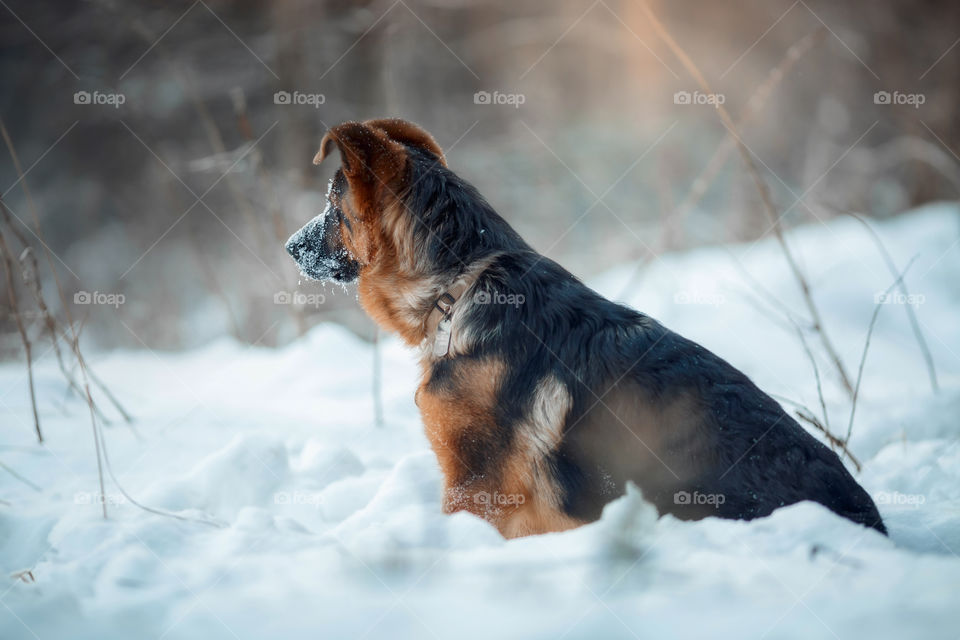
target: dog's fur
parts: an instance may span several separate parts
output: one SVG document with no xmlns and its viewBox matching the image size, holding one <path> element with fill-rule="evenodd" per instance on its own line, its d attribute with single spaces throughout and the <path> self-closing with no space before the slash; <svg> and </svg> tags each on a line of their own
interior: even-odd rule
<svg viewBox="0 0 960 640">
<path fill-rule="evenodd" d="M 687 520 L 711 516 L 751 519 L 803 500 L 815 500 L 848 519 L 886 533 L 876 507 L 833 452 L 810 435 L 772 399 L 726 361 L 647 316 L 601 297 L 556 263 L 534 251 L 472 186 L 448 169 L 441 148 L 427 132 L 401 119 L 342 123 L 325 134 L 315 164 L 338 149 L 343 164 L 331 182 L 327 210 L 291 238 L 286 247 L 308 277 L 357 283 L 361 305 L 378 324 L 421 350 L 422 379 L 415 398 L 445 479 L 444 511 L 467 510 L 489 520 L 507 537 L 563 530 L 597 519 L 604 505 L 624 492 L 627 481 L 634 481 L 658 510 Z M 443 293 L 459 288 L 464 291 L 450 308 L 450 348 L 435 353 L 437 304 Z"/>
</svg>

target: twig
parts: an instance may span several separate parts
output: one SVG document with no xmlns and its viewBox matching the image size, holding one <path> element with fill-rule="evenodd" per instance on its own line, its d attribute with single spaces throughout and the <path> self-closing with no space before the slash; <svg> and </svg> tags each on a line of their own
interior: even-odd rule
<svg viewBox="0 0 960 640">
<path fill-rule="evenodd" d="M 743 265 L 727 245 L 722 245 L 733 261 L 734 265 L 748 283 L 761 294 L 779 311 L 785 316 L 792 320 L 793 324 L 800 326 L 803 324 L 799 319 L 795 317 L 790 308 L 768 289 L 761 284 Z M 812 325 L 807 325 L 804 330 L 813 330 Z"/>
<path fill-rule="evenodd" d="M 812 425 L 817 430 L 824 434 L 833 449 L 839 449 L 844 456 L 849 459 L 856 469 L 857 473 L 862 472 L 862 464 L 853 454 L 850 450 L 847 443 L 841 440 L 834 435 L 826 428 L 818 422 L 817 418 L 808 412 L 802 410 L 798 410 L 794 413 L 800 418 Z"/>
<path fill-rule="evenodd" d="M 785 331 L 791 333 L 793 332 L 793 325 L 786 321 L 778 314 L 776 309 L 769 309 L 766 304 L 758 295 L 745 289 L 738 292 L 748 304 L 752 305 L 755 310 L 768 318 L 771 322 Z"/>
<path fill-rule="evenodd" d="M 924 338 L 913 308 L 910 304 L 905 304 L 904 307 L 920 350 L 925 362 L 933 393 L 939 393 L 939 385 L 932 355 Z M 874 242 L 885 261 L 892 275 L 896 276 L 898 271 L 890 254 L 879 235 L 866 219 L 852 211 L 847 214 L 859 221 L 869 232 Z M 905 299 L 909 300 L 910 295 L 905 282 L 900 277 L 899 281 L 899 288 Z"/>
<path fill-rule="evenodd" d="M 52 343 L 59 365 L 71 388 L 79 390 L 73 377 L 67 374 L 60 347 L 54 320 L 42 296 L 39 278 L 39 266 L 35 255 L 27 239 L 14 222 L 11 214 L 5 202 L 0 196 L 0 213 L 11 232 L 23 248 L 19 259 L 23 281 L 33 293 L 34 297 L 42 316 L 45 327 L 50 335 Z M 26 267 L 25 262 L 30 262 Z"/>
<path fill-rule="evenodd" d="M 856 457 L 848 449 L 843 441 L 828 430 L 824 426 L 816 416 L 804 405 L 789 398 L 774 394 L 770 394 L 776 399 L 780 401 L 789 403 L 795 407 L 794 414 L 800 419 L 809 424 L 822 433 L 827 440 L 832 449 L 839 450 L 845 453 L 846 457 L 853 463 L 858 473 L 862 470 L 862 465 Z"/>
<path fill-rule="evenodd" d="M 91 380 L 110 401 L 123 418 L 131 427 L 131 431 L 138 437 L 140 437 L 136 430 L 132 428 L 133 419 L 123 407 L 114 395 L 110 390 L 95 373 L 89 366 L 85 369 Z"/>
<path fill-rule="evenodd" d="M 872 315 L 865 341 L 858 369 L 858 373 L 854 390 L 851 409 L 846 437 L 844 439 L 845 444 L 849 443 L 851 437 L 858 396 L 865 363 L 870 344 L 873 331 L 881 309 L 883 308 L 883 299 L 876 302 L 874 311 Z M 883 294 L 884 299 L 902 281 L 906 273 L 916 259 L 916 255 L 910 261 L 894 282 L 887 288 Z"/>
<path fill-rule="evenodd" d="M 10 577 L 15 580 L 19 580 L 23 582 L 28 584 L 32 584 L 36 582 L 36 579 L 31 569 L 25 569 L 27 570 L 22 570 L 11 573 Z"/>
<path fill-rule="evenodd" d="M 32 360 L 32 346 L 21 315 L 13 274 L 14 268 L 9 249 L 2 231 L 0 231 L 0 257 L 3 261 L 9 300 L 25 352 L 28 377 L 28 382 L 36 434 L 39 442 L 43 443 L 43 438 L 37 408 Z"/>
<path fill-rule="evenodd" d="M 803 334 L 801 327 L 795 323 L 792 319 L 790 319 L 807 357 L 813 369 L 820 404 L 823 418 L 823 431 L 830 436 L 831 440 L 835 440 L 830 431 L 830 426 L 827 407 L 825 402 L 819 368 L 812 352 Z"/>
<path fill-rule="evenodd" d="M 26 245 L 20 256 L 20 264 L 23 281 L 33 293 L 34 300 L 37 305 L 43 320 L 43 325 L 50 337 L 53 349 L 61 371 L 68 383 L 68 387 L 82 396 L 82 392 L 74 378 L 67 370 L 60 347 L 56 323 L 42 295 L 38 274 L 38 266 L 35 254 L 30 246 Z M 3 212 L 9 227 L 15 228 L 8 216 L 7 205 L 0 200 L 0 208 Z M 17 233 L 18 239 L 25 244 L 26 240 Z"/>
<path fill-rule="evenodd" d="M 15 478 L 22 482 L 31 488 L 38 492 L 43 491 L 40 487 L 29 480 L 1 461 L 0 462 L 0 468 L 6 471 Z"/>
<path fill-rule="evenodd" d="M 224 524 L 214 519 L 207 519 L 195 518 L 148 506 L 141 503 L 131 496 L 124 488 L 119 481 L 114 472 L 109 457 L 105 440 L 100 432 L 100 448 L 102 449 L 104 464 L 110 477 L 124 498 L 132 504 L 144 511 L 157 515 L 168 517 L 187 522 L 194 522 L 218 528 L 224 528 Z"/>
<path fill-rule="evenodd" d="M 754 183 L 775 235 L 793 274 L 800 288 L 813 325 L 819 336 L 824 348 L 833 362 L 843 385 L 849 394 L 853 395 L 853 386 L 837 351 L 827 333 L 818 309 L 813 299 L 810 286 L 785 240 L 780 218 L 774 205 L 766 184 L 760 175 L 746 146 L 742 141 L 728 112 L 723 105 L 718 103 L 716 107 L 721 120 L 728 131 L 735 139 L 742 159 Z M 645 2 L 639 4 L 648 17 L 654 29 L 676 55 L 686 69 L 691 73 L 705 93 L 715 95 L 706 79 L 686 53 L 667 31 Z"/>
</svg>

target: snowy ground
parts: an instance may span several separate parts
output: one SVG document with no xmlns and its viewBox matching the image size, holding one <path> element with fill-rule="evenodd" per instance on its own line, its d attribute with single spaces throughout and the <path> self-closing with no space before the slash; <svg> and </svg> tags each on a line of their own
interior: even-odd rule
<svg viewBox="0 0 960 640">
<path fill-rule="evenodd" d="M 609 506 L 600 522 L 566 533 L 505 542 L 489 525 L 469 515 L 440 515 L 440 475 L 412 404 L 416 375 L 412 354 L 390 341 L 384 350 L 386 427 L 374 427 L 369 396 L 370 349 L 341 328 L 323 325 L 285 349 L 246 348 L 225 339 L 189 353 L 113 352 L 90 357 L 100 375 L 135 414 L 139 439 L 120 423 L 104 429 L 113 466 L 129 494 L 148 505 L 223 524 L 217 527 L 144 513 L 108 487 L 109 521 L 100 517 L 92 436 L 83 403 L 68 397 L 52 361 L 41 362 L 37 377 L 47 444 L 34 444 L 22 363 L 0 365 L 0 461 L 38 486 L 36 491 L 0 469 L 0 638 L 343 638 L 408 637 L 549 638 L 717 637 L 958 638 L 960 628 L 960 319 L 960 210 L 944 204 L 907 214 L 878 227 L 900 268 L 917 255 L 907 277 L 920 322 L 936 360 L 942 390 L 934 396 L 901 303 L 883 307 L 868 357 L 851 448 L 865 465 L 858 479 L 876 498 L 891 534 L 889 539 L 850 523 L 813 504 L 798 504 L 751 523 L 709 519 L 695 523 L 661 518 L 634 493 Z M 651 265 L 628 301 L 735 363 L 769 392 L 818 408 L 811 367 L 791 332 L 757 309 L 754 291 L 733 259 L 793 310 L 802 308 L 777 246 L 768 240 L 755 245 L 669 255 Z M 810 226 L 790 235 L 848 368 L 855 371 L 875 299 L 894 280 L 858 222 L 845 220 Z M 834 429 L 844 431 L 850 406 L 825 367 L 827 401 Z M 633 267 L 624 267 L 595 281 L 594 286 L 616 298 Z M 13 577 L 29 568 L 35 583 Z"/>
</svg>

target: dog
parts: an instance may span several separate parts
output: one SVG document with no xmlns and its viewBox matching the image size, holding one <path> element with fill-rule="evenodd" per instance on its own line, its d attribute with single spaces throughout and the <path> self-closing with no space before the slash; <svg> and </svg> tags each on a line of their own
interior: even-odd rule
<svg viewBox="0 0 960 640">
<path fill-rule="evenodd" d="M 766 516 L 779 507 L 811 499 L 845 518 L 887 534 L 877 508 L 834 452 L 812 436 L 743 373 L 700 345 L 673 332 L 650 317 L 598 295 L 561 266 L 533 250 L 470 184 L 449 169 L 441 146 L 421 127 L 396 118 L 341 123 L 324 134 L 314 165 L 338 151 L 342 164 L 329 184 L 326 209 L 291 237 L 285 247 L 307 278 L 356 284 L 360 303 L 376 323 L 418 349 L 422 376 L 414 397 L 444 478 L 443 511 L 466 510 L 489 521 L 507 538 L 567 530 L 598 519 L 605 504 L 623 494 L 631 480 L 660 513 L 691 520 L 712 516 L 746 520 Z"/>
</svg>

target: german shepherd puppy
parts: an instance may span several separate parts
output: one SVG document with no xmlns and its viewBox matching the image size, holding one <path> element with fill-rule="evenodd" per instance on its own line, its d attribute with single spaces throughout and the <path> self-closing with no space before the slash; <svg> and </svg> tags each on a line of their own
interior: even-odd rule
<svg viewBox="0 0 960 640">
<path fill-rule="evenodd" d="M 605 504 L 624 493 L 627 481 L 633 481 L 660 512 L 688 520 L 712 516 L 750 520 L 804 499 L 816 501 L 850 520 L 887 533 L 874 503 L 833 452 L 809 434 L 770 397 L 723 359 L 639 312 L 601 297 L 556 263 L 533 250 L 471 185 L 448 168 L 442 151 L 430 134 L 408 121 L 387 119 L 343 123 L 327 131 L 314 162 L 318 164 L 337 149 L 342 163 L 329 185 L 327 209 L 290 238 L 286 248 L 308 278 L 357 284 L 361 305 L 380 326 L 420 349 L 422 377 L 415 399 L 445 479 L 444 512 L 466 510 L 492 522 L 506 538 L 568 529 L 598 519 Z"/>
</svg>

